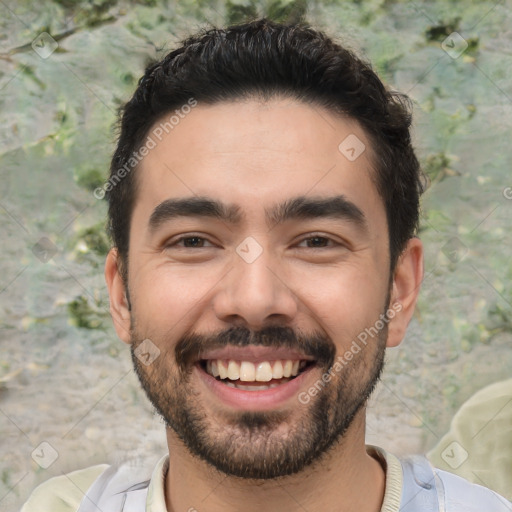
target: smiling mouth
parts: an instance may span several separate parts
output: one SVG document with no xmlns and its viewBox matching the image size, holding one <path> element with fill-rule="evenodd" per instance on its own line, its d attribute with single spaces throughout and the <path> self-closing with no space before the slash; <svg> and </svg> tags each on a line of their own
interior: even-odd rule
<svg viewBox="0 0 512 512">
<path fill-rule="evenodd" d="M 205 372 L 224 384 L 229 387 L 235 388 L 248 391 L 261 391 L 280 386 L 292 380 L 315 364 L 315 361 L 301 360 L 284 360 L 262 361 L 257 362 L 220 359 L 200 360 L 200 366 Z"/>
</svg>

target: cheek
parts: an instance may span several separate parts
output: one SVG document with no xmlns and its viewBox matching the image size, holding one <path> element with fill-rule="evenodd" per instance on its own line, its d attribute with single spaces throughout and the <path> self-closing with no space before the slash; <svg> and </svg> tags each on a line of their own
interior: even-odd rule
<svg viewBox="0 0 512 512">
<path fill-rule="evenodd" d="M 130 289 L 139 327 L 150 327 L 155 331 L 159 327 L 167 331 L 186 319 L 189 315 L 194 316 L 196 310 L 205 299 L 214 285 L 219 279 L 220 272 L 206 272 L 191 266 L 187 268 L 176 268 L 169 265 L 152 268 L 146 268 L 138 272 L 136 278 L 133 279 Z"/>
<path fill-rule="evenodd" d="M 366 328 L 371 326 L 377 321 L 385 306 L 385 301 L 387 294 L 387 288 L 383 279 L 379 279 L 368 269 L 361 271 L 347 268 L 343 269 L 337 269 L 321 276 L 320 272 L 316 278 L 311 275 L 307 285 L 301 284 L 301 292 L 297 294 L 301 299 L 306 315 L 312 316 L 318 320 L 338 347 L 345 347 L 361 332 Z"/>
</svg>

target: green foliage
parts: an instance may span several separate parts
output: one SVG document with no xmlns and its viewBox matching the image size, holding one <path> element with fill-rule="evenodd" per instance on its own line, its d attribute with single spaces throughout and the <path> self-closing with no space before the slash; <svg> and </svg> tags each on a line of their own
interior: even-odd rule
<svg viewBox="0 0 512 512">
<path fill-rule="evenodd" d="M 266 15 L 271 19 L 278 22 L 289 23 L 294 23 L 303 21 L 307 11 L 307 4 L 306 0 L 293 0 L 291 1 L 275 0 L 270 2 L 269 2 Z"/>
<path fill-rule="evenodd" d="M 91 302 L 87 296 L 80 295 L 67 304 L 67 308 L 71 324 L 77 327 L 87 329 L 104 329 L 104 322 L 108 315 L 107 315 L 106 311 L 101 309 L 101 303 L 98 301 Z"/>
<path fill-rule="evenodd" d="M 447 177 L 456 175 L 459 173 L 450 168 L 451 160 L 444 152 L 429 155 L 422 161 L 422 171 L 430 178 L 431 184 L 437 183 L 443 180 Z"/>
<path fill-rule="evenodd" d="M 497 284 L 500 288 L 496 290 L 501 295 L 493 301 L 489 307 L 487 315 L 484 321 L 485 327 L 493 333 L 505 331 L 508 332 L 512 332 L 512 265 L 508 261 L 507 270 L 504 278 Z"/>
<path fill-rule="evenodd" d="M 441 22 L 437 25 L 429 26 L 425 32 L 425 37 L 428 43 L 442 43 L 448 36 L 454 32 L 460 33 L 460 26 L 461 18 L 457 17 L 445 22 Z M 465 55 L 475 55 L 479 47 L 479 37 L 465 37 L 465 40 L 468 45 L 465 51 Z"/>
<path fill-rule="evenodd" d="M 479 48 L 479 44 L 480 42 L 479 37 L 470 37 L 472 38 L 467 38 L 465 39 L 468 46 L 466 50 L 465 49 L 465 54 L 470 55 L 475 55 L 477 52 Z"/>
<path fill-rule="evenodd" d="M 77 239 L 83 242 L 88 249 L 101 256 L 105 256 L 108 252 L 110 248 L 110 243 L 106 232 L 104 223 L 102 222 L 86 228 L 80 231 L 77 237 Z"/>
<path fill-rule="evenodd" d="M 3 468 L 1 473 L 1 477 L 0 478 L 3 484 L 7 487 L 11 487 L 11 470 L 7 468 Z"/>
<path fill-rule="evenodd" d="M 430 208 L 424 213 L 420 227 L 420 232 L 429 228 L 434 229 L 438 231 L 444 231 L 448 229 L 452 224 L 451 219 L 441 210 Z"/>
<path fill-rule="evenodd" d="M 75 180 L 78 185 L 88 191 L 92 192 L 97 188 L 102 186 L 105 181 L 104 173 L 100 169 L 93 167 L 94 168 L 85 167 L 87 168 L 79 167 L 75 170 Z"/>
<path fill-rule="evenodd" d="M 459 31 L 459 25 L 461 20 L 460 16 L 455 18 L 429 27 L 425 30 L 425 37 L 427 41 L 432 42 L 443 42 L 451 33 Z"/>
<path fill-rule="evenodd" d="M 256 0 L 227 0 L 226 5 L 226 19 L 228 24 L 237 24 L 249 21 L 258 17 L 263 16 L 277 22 L 288 23 L 292 23 L 304 21 L 308 6 L 306 0 L 271 0 L 263 3 Z"/>
<path fill-rule="evenodd" d="M 504 305 L 496 301 L 488 310 L 488 316 L 485 322 L 486 328 L 493 332 L 508 331 L 512 332 L 512 307 L 509 305 Z"/>
<path fill-rule="evenodd" d="M 83 25 L 90 28 L 100 25 L 106 21 L 114 19 L 108 14 L 110 9 L 118 4 L 118 0 L 90 0 L 78 2 L 74 2 L 73 0 L 58 0 L 65 8 L 68 3 L 67 7 L 75 7 L 75 21 L 79 25 Z M 68 4 L 76 4 L 71 6 Z"/>
<path fill-rule="evenodd" d="M 70 9 L 80 7 L 80 9 L 85 2 L 83 1 L 85 0 L 54 0 L 55 2 L 56 3 L 67 9 Z"/>
<path fill-rule="evenodd" d="M 147 7 L 157 7 L 158 5 L 158 0 L 137 0 L 136 3 L 143 5 Z"/>
<path fill-rule="evenodd" d="M 240 2 L 228 0 L 226 4 L 227 18 L 227 22 L 230 24 L 239 24 L 257 17 L 257 7 L 253 1 L 244 2 Z"/>
</svg>

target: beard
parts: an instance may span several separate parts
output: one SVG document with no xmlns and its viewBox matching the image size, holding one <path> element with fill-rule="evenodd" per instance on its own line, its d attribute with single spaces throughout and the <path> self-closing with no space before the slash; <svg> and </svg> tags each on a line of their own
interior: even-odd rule
<svg viewBox="0 0 512 512">
<path fill-rule="evenodd" d="M 336 346 L 331 338 L 318 332 L 306 334 L 287 327 L 269 327 L 256 332 L 240 327 L 233 327 L 215 334 L 205 335 L 194 333 L 183 336 L 171 349 L 165 339 L 150 339 L 160 349 L 160 355 L 149 365 L 142 364 L 134 351 L 144 338 L 138 333 L 132 316 L 131 351 L 134 367 L 145 393 L 168 427 L 173 430 L 192 455 L 198 457 L 226 475 L 249 479 L 272 479 L 296 473 L 322 458 L 337 443 L 341 441 L 359 411 L 363 408 L 380 378 L 384 364 L 387 325 L 339 371 L 331 371 L 336 355 Z M 305 404 L 297 399 L 297 405 L 290 410 L 262 411 L 229 411 L 205 407 L 204 400 L 195 388 L 192 378 L 195 363 L 201 351 L 229 346 L 242 346 L 255 345 L 291 348 L 314 358 L 321 389 Z M 321 380 L 322 374 L 331 372 L 331 380 L 326 383 Z"/>
</svg>

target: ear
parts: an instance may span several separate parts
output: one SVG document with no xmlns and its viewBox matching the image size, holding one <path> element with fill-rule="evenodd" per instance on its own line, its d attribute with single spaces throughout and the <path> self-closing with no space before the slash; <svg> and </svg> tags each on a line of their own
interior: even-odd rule
<svg viewBox="0 0 512 512">
<path fill-rule="evenodd" d="M 120 259 L 117 248 L 112 248 L 107 255 L 105 266 L 105 278 L 109 292 L 110 302 L 110 311 L 116 332 L 119 338 L 126 343 L 130 345 L 130 312 L 127 299 L 125 285 L 120 270 Z"/>
<path fill-rule="evenodd" d="M 391 319 L 388 325 L 388 334 L 387 347 L 394 347 L 400 344 L 405 335 L 407 327 L 411 319 L 414 312 L 424 272 L 423 263 L 423 246 L 421 242 L 418 238 L 412 238 L 408 242 L 398 261 L 394 272 L 390 304 L 389 308 L 396 311 L 395 316 Z"/>
</svg>

